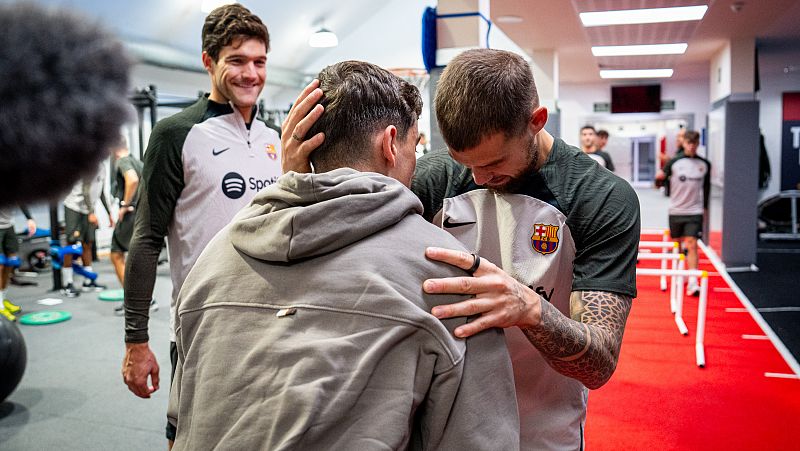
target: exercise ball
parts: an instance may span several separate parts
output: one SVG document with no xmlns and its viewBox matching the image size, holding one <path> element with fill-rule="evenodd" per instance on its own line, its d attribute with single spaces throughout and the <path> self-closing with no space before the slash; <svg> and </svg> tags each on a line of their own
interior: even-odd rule
<svg viewBox="0 0 800 451">
<path fill-rule="evenodd" d="M 27 361 L 27 355 L 26 348 L 23 337 L 16 325 L 12 322 L 1 316 L 0 317 L 0 402 L 2 402 L 15 390 L 23 375 Z"/>
</svg>

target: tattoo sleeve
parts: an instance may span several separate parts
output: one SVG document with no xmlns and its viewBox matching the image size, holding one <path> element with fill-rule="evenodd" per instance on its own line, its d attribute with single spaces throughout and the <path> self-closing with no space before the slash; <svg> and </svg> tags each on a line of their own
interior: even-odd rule
<svg viewBox="0 0 800 451">
<path fill-rule="evenodd" d="M 570 319 L 546 300 L 541 301 L 541 321 L 538 326 L 523 328 L 523 332 L 554 369 L 563 375 L 577 379 L 590 389 L 598 388 L 609 380 L 616 367 L 625 325 L 631 306 L 632 301 L 630 297 L 614 293 L 598 291 L 574 291 L 570 298 Z"/>
</svg>

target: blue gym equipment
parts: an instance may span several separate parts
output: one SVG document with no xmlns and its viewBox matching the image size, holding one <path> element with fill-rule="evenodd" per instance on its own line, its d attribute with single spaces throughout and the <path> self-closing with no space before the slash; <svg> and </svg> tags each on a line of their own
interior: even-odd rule
<svg viewBox="0 0 800 451">
<path fill-rule="evenodd" d="M 55 270 L 60 270 L 63 266 L 64 257 L 67 255 L 72 255 L 73 257 L 80 257 L 84 251 L 81 243 L 77 243 L 72 245 L 60 246 L 51 244 L 50 250 L 50 254 L 52 258 L 52 265 Z M 93 281 L 97 280 L 98 274 L 87 270 L 79 264 L 73 261 L 72 266 L 75 273 Z"/>
</svg>

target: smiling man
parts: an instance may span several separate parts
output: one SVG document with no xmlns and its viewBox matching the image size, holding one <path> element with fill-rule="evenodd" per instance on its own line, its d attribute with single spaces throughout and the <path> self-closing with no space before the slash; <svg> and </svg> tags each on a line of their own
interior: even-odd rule
<svg viewBox="0 0 800 451">
<path fill-rule="evenodd" d="M 134 230 L 125 277 L 125 331 L 126 351 L 122 370 L 124 381 L 136 396 L 147 398 L 159 387 L 159 366 L 148 344 L 148 321 L 159 253 L 167 237 L 173 291 L 171 311 L 186 276 L 209 241 L 238 211 L 252 200 L 258 188 L 273 184 L 280 174 L 280 141 L 277 133 L 258 120 L 256 102 L 265 84 L 267 55 L 270 40 L 267 28 L 258 17 L 238 3 L 217 8 L 207 16 L 202 31 L 202 61 L 210 77 L 211 92 L 183 111 L 158 123 L 152 132 L 144 158 L 144 165 Z M 174 331 L 171 314 L 171 354 L 173 369 L 175 364 Z M 175 432 L 168 424 L 166 437 L 173 441 Z"/>
</svg>

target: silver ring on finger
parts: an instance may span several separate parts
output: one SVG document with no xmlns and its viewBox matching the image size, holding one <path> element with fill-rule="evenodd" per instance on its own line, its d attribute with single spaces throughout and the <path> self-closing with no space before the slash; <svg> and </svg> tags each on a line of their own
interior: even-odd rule
<svg viewBox="0 0 800 451">
<path fill-rule="evenodd" d="M 293 139 L 299 142 L 302 142 L 303 140 L 303 139 L 299 137 L 294 133 L 291 135 L 292 139 Z"/>
</svg>

